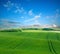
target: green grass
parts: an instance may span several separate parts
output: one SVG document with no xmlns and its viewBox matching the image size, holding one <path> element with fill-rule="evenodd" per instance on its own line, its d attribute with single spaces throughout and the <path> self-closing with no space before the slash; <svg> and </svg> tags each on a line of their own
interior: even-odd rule
<svg viewBox="0 0 60 54">
<path fill-rule="evenodd" d="M 0 32 L 0 54 L 57 54 L 55 53 L 60 54 L 60 33 L 52 32 L 27 32 L 23 31 L 25 32 Z"/>
</svg>

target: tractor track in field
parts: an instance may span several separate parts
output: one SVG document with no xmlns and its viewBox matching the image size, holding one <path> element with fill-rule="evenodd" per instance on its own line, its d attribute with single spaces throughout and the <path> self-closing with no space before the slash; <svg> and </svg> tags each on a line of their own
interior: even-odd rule
<svg viewBox="0 0 60 54">
<path fill-rule="evenodd" d="M 52 54 L 58 54 L 55 50 L 54 48 L 51 40 L 50 41 L 48 36 L 50 35 L 48 33 L 47 37 L 49 49 Z"/>
</svg>

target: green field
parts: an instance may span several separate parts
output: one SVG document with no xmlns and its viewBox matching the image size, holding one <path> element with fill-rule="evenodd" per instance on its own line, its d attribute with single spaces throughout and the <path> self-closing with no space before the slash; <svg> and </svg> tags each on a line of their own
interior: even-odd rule
<svg viewBox="0 0 60 54">
<path fill-rule="evenodd" d="M 40 32 L 42 31 L 38 32 L 29 32 L 23 31 L 25 32 L 0 32 L 0 54 L 60 54 L 60 33 L 56 32 Z"/>
</svg>

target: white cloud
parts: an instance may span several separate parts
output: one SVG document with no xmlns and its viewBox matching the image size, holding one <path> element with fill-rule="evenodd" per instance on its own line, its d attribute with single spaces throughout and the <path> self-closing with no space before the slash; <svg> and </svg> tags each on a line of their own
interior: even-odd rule
<svg viewBox="0 0 60 54">
<path fill-rule="evenodd" d="M 13 6 L 15 4 L 10 2 L 12 1 L 7 1 L 7 3 L 2 5 L 7 8 L 9 11 Z"/>
<path fill-rule="evenodd" d="M 33 11 L 31 10 L 29 10 L 28 13 L 30 16 L 33 15 Z"/>
<path fill-rule="evenodd" d="M 21 9 L 19 8 L 18 8 L 13 12 L 17 13 L 17 12 L 21 13 Z"/>
<path fill-rule="evenodd" d="M 43 28 L 51 28 L 52 26 L 53 25 L 46 24 L 41 27 Z"/>
<path fill-rule="evenodd" d="M 32 19 L 29 19 L 25 20 L 25 22 L 29 22 L 37 20 L 41 17 L 40 13 L 39 15 L 35 15 Z"/>
<path fill-rule="evenodd" d="M 41 17 L 40 15 L 33 16 L 35 17 L 33 18 L 37 19 Z"/>
<path fill-rule="evenodd" d="M 19 12 L 19 13 L 23 12 L 23 8 L 16 7 L 18 8 L 15 10 L 15 13 Z"/>
<path fill-rule="evenodd" d="M 58 25 L 55 24 L 51 25 L 51 27 L 58 27 L 56 26 Z"/>
<path fill-rule="evenodd" d="M 55 27 L 57 27 L 57 25 L 55 24 L 52 25 Z"/>
<path fill-rule="evenodd" d="M 46 28 L 58 27 L 57 26 L 56 24 L 50 25 L 46 24 L 41 27 Z"/>
<path fill-rule="evenodd" d="M 4 25 L 8 25 L 17 24 L 20 22 L 12 21 L 11 21 L 7 19 L 2 19 L 0 20 Z"/>
<path fill-rule="evenodd" d="M 23 19 L 25 17 L 23 16 L 19 17 Z"/>
<path fill-rule="evenodd" d="M 26 14 L 26 12 L 23 7 L 16 6 L 16 10 L 13 12 L 17 13 Z"/>
<path fill-rule="evenodd" d="M 26 22 L 30 22 L 36 20 L 33 18 L 32 19 L 28 19 L 24 21 Z"/>
</svg>

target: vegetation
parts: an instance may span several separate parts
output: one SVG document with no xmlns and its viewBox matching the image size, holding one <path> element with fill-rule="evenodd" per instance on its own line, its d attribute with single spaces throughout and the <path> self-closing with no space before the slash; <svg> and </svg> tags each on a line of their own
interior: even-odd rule
<svg viewBox="0 0 60 54">
<path fill-rule="evenodd" d="M 24 30 L 42 30 L 39 28 L 21 28 Z"/>
<path fill-rule="evenodd" d="M 44 28 L 41 30 L 46 30 L 50 31 L 51 30 L 55 30 L 51 28 Z"/>
<path fill-rule="evenodd" d="M 60 33 L 50 32 L 0 32 L 0 54 L 60 54 Z M 33 31 L 33 30 L 32 29 L 32 31 Z"/>
<path fill-rule="evenodd" d="M 19 29 L 4 29 L 0 30 L 0 32 L 21 32 L 25 30 L 26 32 L 26 30 L 29 31 L 60 31 L 60 28 L 21 28 Z"/>
<path fill-rule="evenodd" d="M 0 32 L 20 32 L 18 31 L 22 32 L 22 29 L 3 29 L 5 30 L 0 30 Z"/>
</svg>

